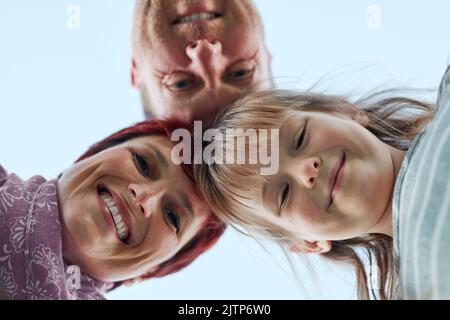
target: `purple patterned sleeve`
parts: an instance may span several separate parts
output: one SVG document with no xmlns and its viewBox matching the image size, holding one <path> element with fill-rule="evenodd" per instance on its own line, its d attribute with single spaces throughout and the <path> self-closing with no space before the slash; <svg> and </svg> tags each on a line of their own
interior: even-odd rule
<svg viewBox="0 0 450 320">
<path fill-rule="evenodd" d="M 106 284 L 96 280 L 83 273 L 77 266 L 69 266 L 64 263 L 62 254 L 61 227 L 57 196 L 57 180 L 46 181 L 43 177 L 35 176 L 25 181 L 14 174 L 8 174 L 0 165 L 0 297 L 12 299 L 103 299 L 102 292 L 109 288 Z"/>
<path fill-rule="evenodd" d="M 3 165 L 0 165 L 0 188 L 5 183 L 7 178 L 7 174 L 6 170 L 1 166 Z"/>
</svg>

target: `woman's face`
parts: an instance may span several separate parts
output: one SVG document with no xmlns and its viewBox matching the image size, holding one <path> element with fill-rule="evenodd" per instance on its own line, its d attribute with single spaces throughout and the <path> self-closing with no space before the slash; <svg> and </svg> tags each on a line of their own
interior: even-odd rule
<svg viewBox="0 0 450 320">
<path fill-rule="evenodd" d="M 348 239 L 368 232 L 379 222 L 390 202 L 394 181 L 394 168 L 391 153 L 393 149 L 379 140 L 362 125 L 349 117 L 318 112 L 309 112 L 297 111 L 293 117 L 289 117 L 283 124 L 280 131 L 280 169 L 262 189 L 263 213 L 272 221 L 284 229 L 298 234 L 303 239 L 311 241 Z M 360 119 L 361 124 L 366 120 Z"/>
<path fill-rule="evenodd" d="M 196 193 L 193 185 L 180 167 L 173 164 L 170 159 L 171 143 L 166 137 L 152 135 L 133 139 L 99 153 L 79 162 L 63 173 L 58 185 L 58 190 L 63 226 L 63 256 L 69 263 L 78 265 L 88 274 L 102 281 L 120 281 L 140 276 L 172 257 L 198 232 L 207 218 L 209 210 L 200 199 Z"/>
</svg>

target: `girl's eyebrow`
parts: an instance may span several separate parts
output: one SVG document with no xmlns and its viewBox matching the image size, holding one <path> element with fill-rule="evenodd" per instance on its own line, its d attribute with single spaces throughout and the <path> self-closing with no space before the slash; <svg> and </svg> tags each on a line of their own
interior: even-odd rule
<svg viewBox="0 0 450 320">
<path fill-rule="evenodd" d="M 267 209 L 269 209 L 267 210 L 275 215 L 279 216 L 280 213 L 275 204 L 275 196 L 270 196 L 270 194 L 268 191 L 270 185 L 272 185 L 273 178 L 269 178 L 271 179 L 265 181 L 263 185 L 262 191 L 263 207 Z"/>
<path fill-rule="evenodd" d="M 286 118 L 282 123 L 280 127 L 279 132 L 280 141 L 286 141 L 285 136 L 288 129 L 287 126 L 288 126 L 289 118 Z"/>
</svg>

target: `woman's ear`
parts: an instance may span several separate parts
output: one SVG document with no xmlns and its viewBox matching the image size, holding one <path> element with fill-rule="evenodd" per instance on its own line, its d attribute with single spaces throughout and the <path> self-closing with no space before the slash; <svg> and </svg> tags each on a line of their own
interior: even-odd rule
<svg viewBox="0 0 450 320">
<path fill-rule="evenodd" d="M 293 242 L 289 244 L 288 249 L 290 251 L 296 253 L 317 253 L 321 254 L 326 253 L 330 251 L 332 247 L 332 242 L 327 240 L 316 241 L 300 240 L 299 241 Z"/>
</svg>

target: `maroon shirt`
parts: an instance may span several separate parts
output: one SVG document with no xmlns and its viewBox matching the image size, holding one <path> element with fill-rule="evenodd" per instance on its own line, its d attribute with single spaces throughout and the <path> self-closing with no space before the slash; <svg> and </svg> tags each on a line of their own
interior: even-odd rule
<svg viewBox="0 0 450 320">
<path fill-rule="evenodd" d="M 103 283 L 83 273 L 78 266 L 70 266 L 63 261 L 62 250 L 61 226 L 57 195 L 57 180 L 46 181 L 42 176 L 35 176 L 26 181 L 22 180 L 14 174 L 9 175 L 0 164 L 0 293 L 5 294 L 11 299 L 104 299 L 102 292 L 111 288 L 112 284 Z"/>
</svg>

